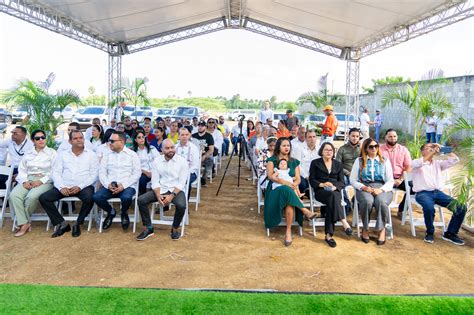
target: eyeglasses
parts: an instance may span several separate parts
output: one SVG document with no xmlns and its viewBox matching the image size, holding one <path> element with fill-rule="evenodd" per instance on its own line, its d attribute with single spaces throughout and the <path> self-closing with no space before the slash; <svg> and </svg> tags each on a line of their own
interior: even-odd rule
<svg viewBox="0 0 474 315">
<path fill-rule="evenodd" d="M 136 139 L 144 139 L 144 136 L 137 136 Z"/>
<path fill-rule="evenodd" d="M 215 122 L 213 121 L 209 122 L 207 123 L 209 124 L 215 124 Z"/>
<path fill-rule="evenodd" d="M 113 139 L 109 139 L 108 143 L 109 142 L 111 144 L 113 144 L 118 141 L 122 141 L 119 139 L 115 140 Z"/>
<path fill-rule="evenodd" d="M 368 149 L 378 149 L 379 147 L 379 145 L 377 144 L 375 145 L 370 145 L 369 144 Z"/>
<path fill-rule="evenodd" d="M 46 136 L 35 136 L 34 139 L 35 141 L 44 140 L 46 139 Z"/>
<path fill-rule="evenodd" d="M 135 122 L 130 123 L 133 125 L 137 125 L 137 123 Z"/>
<path fill-rule="evenodd" d="M 333 150 L 331 149 L 324 149 L 323 152 L 333 152 Z"/>
</svg>

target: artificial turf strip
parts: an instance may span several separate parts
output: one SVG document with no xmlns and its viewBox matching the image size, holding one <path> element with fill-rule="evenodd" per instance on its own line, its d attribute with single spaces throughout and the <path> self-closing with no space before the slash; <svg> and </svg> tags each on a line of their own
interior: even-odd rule
<svg viewBox="0 0 474 315">
<path fill-rule="evenodd" d="M 341 295 L 316 295 L 252 293 L 211 292 L 116 288 L 87 288 L 32 285 L 0 284 L 0 314 L 47 313 L 185 313 L 202 314 L 217 313 L 221 314 L 238 313 L 272 313 L 279 314 L 288 313 L 367 314 L 474 314 L 474 298 L 467 297 L 385 296 Z"/>
</svg>

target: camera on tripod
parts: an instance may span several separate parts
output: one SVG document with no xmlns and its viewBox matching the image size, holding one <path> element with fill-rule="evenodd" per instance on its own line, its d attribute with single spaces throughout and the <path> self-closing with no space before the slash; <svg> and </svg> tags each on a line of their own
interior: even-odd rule
<svg viewBox="0 0 474 315">
<path fill-rule="evenodd" d="M 239 115 L 238 116 L 238 120 L 243 121 L 245 119 L 245 115 L 241 114 Z"/>
</svg>

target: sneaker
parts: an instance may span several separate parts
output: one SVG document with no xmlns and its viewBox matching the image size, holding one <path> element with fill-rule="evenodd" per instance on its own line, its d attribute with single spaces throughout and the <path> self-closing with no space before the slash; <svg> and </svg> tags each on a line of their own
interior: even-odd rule
<svg viewBox="0 0 474 315">
<path fill-rule="evenodd" d="M 424 242 L 432 244 L 434 243 L 434 238 L 433 234 L 426 234 L 425 239 L 424 237 Z"/>
<path fill-rule="evenodd" d="M 456 234 L 445 232 L 442 237 L 444 240 L 449 241 L 456 245 L 462 246 L 465 243 L 463 239 L 459 238 L 457 234 Z"/>
<path fill-rule="evenodd" d="M 154 231 L 147 228 L 140 234 L 136 237 L 136 240 L 139 241 L 143 241 L 150 237 L 154 235 Z"/>
<path fill-rule="evenodd" d="M 171 238 L 171 239 L 176 241 L 180 239 L 181 237 L 181 233 L 178 231 L 177 230 L 173 232 L 173 229 L 170 234 Z"/>
</svg>

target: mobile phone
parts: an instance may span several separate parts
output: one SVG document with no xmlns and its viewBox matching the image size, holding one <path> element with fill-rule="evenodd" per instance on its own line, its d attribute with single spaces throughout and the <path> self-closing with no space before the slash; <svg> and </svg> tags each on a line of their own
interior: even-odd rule
<svg viewBox="0 0 474 315">
<path fill-rule="evenodd" d="M 452 147 L 448 146 L 442 146 L 440 149 L 440 153 L 443 154 L 447 154 L 452 153 L 453 149 Z"/>
<path fill-rule="evenodd" d="M 111 186 L 114 188 L 117 188 L 118 186 L 117 182 L 116 181 L 112 181 L 114 182 L 111 182 Z"/>
</svg>

